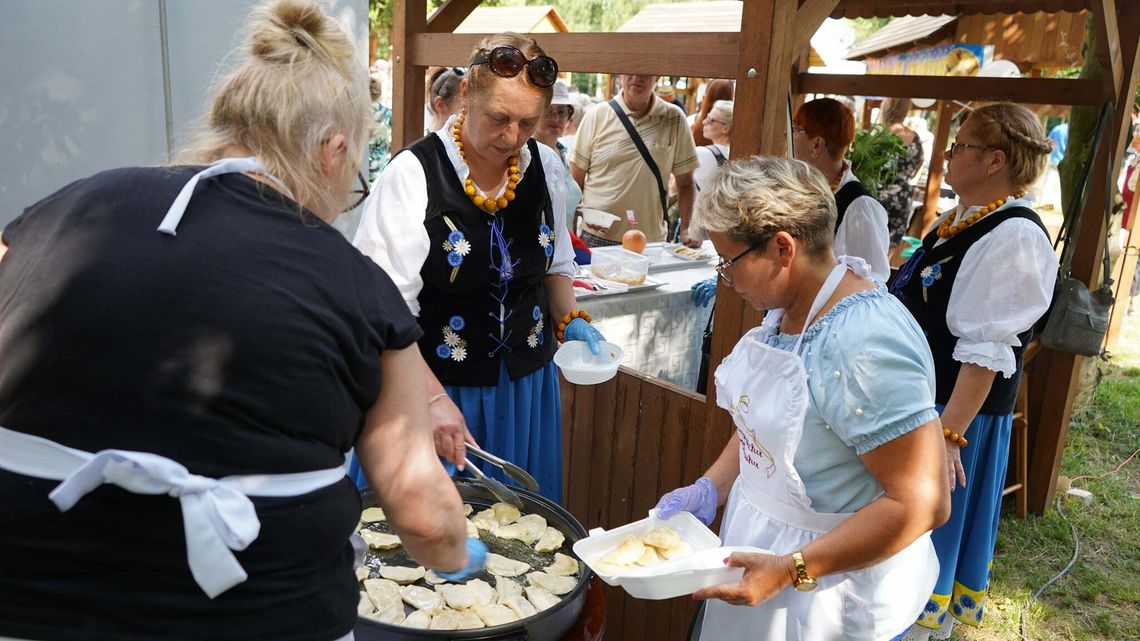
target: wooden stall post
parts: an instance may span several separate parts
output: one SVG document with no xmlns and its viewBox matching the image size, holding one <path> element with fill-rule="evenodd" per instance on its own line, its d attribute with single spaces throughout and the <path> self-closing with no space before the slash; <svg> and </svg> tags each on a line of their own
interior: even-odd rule
<svg viewBox="0 0 1140 641">
<path fill-rule="evenodd" d="M 1137 268 L 1137 254 L 1140 249 L 1140 236 L 1135 232 L 1137 228 L 1135 220 L 1140 210 L 1140 198 L 1134 197 L 1129 216 L 1129 222 L 1126 233 L 1125 251 L 1119 261 L 1119 267 L 1116 274 L 1115 292 L 1116 302 L 1110 316 L 1105 348 L 1110 351 L 1116 348 L 1127 302 L 1128 293 Z M 1137 82 L 1140 75 L 1140 7 L 1135 2 L 1122 5 L 1118 15 L 1118 27 L 1120 38 L 1119 49 L 1124 65 L 1124 77 L 1128 83 L 1122 95 L 1127 97 L 1135 95 Z M 1120 141 L 1125 145 L 1130 143 L 1123 135 Z M 1123 130 L 1128 121 L 1124 120 L 1121 125 Z M 1126 104 L 1131 105 L 1131 100 L 1123 100 Z M 1119 148 L 1118 153 L 1122 154 L 1123 150 Z"/>
<path fill-rule="evenodd" d="M 400 150 L 423 135 L 423 107 L 425 100 L 425 78 L 426 66 L 412 65 L 413 49 L 413 35 L 424 32 L 426 25 L 426 0 L 395 0 L 391 36 L 393 52 L 392 74 L 393 82 L 392 150 Z"/>
<path fill-rule="evenodd" d="M 1104 184 L 1107 172 L 1114 176 L 1127 141 L 1130 107 L 1136 87 L 1138 67 L 1135 47 L 1140 36 L 1140 18 L 1134 14 L 1136 3 L 1131 3 L 1125 17 L 1126 30 L 1120 33 L 1120 40 L 1128 40 L 1132 53 L 1127 69 L 1121 71 L 1122 85 L 1117 85 L 1108 97 L 1118 104 L 1107 144 L 1101 146 L 1094 161 L 1088 197 L 1082 216 L 1079 241 L 1072 263 L 1072 276 L 1094 289 L 1100 286 L 1103 254 L 1106 238 L 1104 190 L 1095 187 Z M 1079 384 L 1078 375 L 1081 357 L 1073 354 L 1043 350 L 1046 361 L 1037 365 L 1032 379 L 1045 381 L 1042 390 L 1034 395 L 1039 399 L 1040 408 L 1033 414 L 1039 418 L 1030 444 L 1029 495 L 1029 510 L 1041 514 L 1047 509 L 1053 497 L 1075 395 Z M 1100 4 L 1104 11 L 1110 11 L 1108 33 L 1119 23 L 1114 4 L 1109 0 Z M 1106 16 L 1097 14 L 1093 20 L 1105 21 Z M 1098 32 L 1104 34 L 1107 26 L 1098 25 Z M 1116 71 L 1105 69 L 1113 76 Z"/>
<path fill-rule="evenodd" d="M 923 238 L 927 231 L 937 218 L 939 214 L 938 205 L 943 179 L 945 160 L 945 151 L 948 145 L 949 136 L 954 110 L 954 101 L 942 100 L 937 103 L 937 119 L 936 130 L 931 152 L 922 216 L 913 218 L 909 231 L 911 237 Z"/>
</svg>

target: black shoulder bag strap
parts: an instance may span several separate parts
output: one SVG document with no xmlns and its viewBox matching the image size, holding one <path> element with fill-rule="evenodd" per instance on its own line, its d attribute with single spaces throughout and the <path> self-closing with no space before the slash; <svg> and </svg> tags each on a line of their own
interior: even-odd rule
<svg viewBox="0 0 1140 641">
<path fill-rule="evenodd" d="M 608 103 L 615 113 L 631 138 L 635 146 L 648 166 L 656 180 L 658 188 L 662 211 L 663 220 L 668 221 L 667 208 L 667 195 L 660 171 L 651 156 L 642 139 L 624 111 L 615 99 L 611 99 Z"/>
<path fill-rule="evenodd" d="M 709 145 L 705 146 L 714 156 L 717 166 L 721 168 L 727 160 L 725 156 L 720 152 L 718 147 L 714 143 Z"/>
</svg>

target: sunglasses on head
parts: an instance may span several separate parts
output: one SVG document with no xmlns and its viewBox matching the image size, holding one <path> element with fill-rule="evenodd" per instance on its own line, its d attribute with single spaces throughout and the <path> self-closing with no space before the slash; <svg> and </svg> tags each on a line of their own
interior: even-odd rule
<svg viewBox="0 0 1140 641">
<path fill-rule="evenodd" d="M 523 52 L 514 46 L 495 46 L 489 53 L 481 55 L 472 60 L 470 64 L 475 65 L 488 63 L 492 72 L 501 77 L 508 78 L 516 77 L 525 67 L 529 80 L 536 86 L 544 88 L 553 86 L 557 79 L 558 69 L 557 63 L 553 58 L 543 55 L 528 59 Z"/>
</svg>

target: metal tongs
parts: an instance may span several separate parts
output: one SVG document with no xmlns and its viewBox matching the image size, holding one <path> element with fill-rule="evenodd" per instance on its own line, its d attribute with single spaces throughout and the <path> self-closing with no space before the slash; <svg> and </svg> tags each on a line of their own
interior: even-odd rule
<svg viewBox="0 0 1140 641">
<path fill-rule="evenodd" d="M 524 470 L 511 462 L 496 456 L 468 443 L 465 447 L 469 453 L 499 468 L 508 476 L 529 490 L 534 491 L 539 490 L 539 485 L 535 479 Z M 466 467 L 499 500 L 522 508 L 522 502 L 519 496 L 498 480 L 491 478 L 484 473 L 467 457 L 466 462 Z"/>
</svg>

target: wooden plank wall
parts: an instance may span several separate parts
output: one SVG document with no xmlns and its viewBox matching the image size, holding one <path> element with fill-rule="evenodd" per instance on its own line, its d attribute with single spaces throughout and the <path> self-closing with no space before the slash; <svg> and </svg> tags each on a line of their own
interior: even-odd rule
<svg viewBox="0 0 1140 641">
<path fill-rule="evenodd" d="M 978 14 L 963 16 L 958 19 L 955 39 L 957 43 L 994 44 L 994 58 L 1013 61 L 1025 67 L 1052 68 L 1078 66 L 1081 62 L 1081 48 L 1084 42 L 1087 11 L 1072 13 L 1068 12 L 1004 15 L 988 15 Z"/>
<path fill-rule="evenodd" d="M 599 527 L 610 529 L 645 517 L 663 493 L 696 480 L 720 453 L 730 434 L 712 434 L 713 428 L 705 428 L 706 407 L 704 397 L 622 367 L 615 379 L 597 386 L 577 386 L 562 381 L 563 446 L 563 505 L 588 529 Z M 606 638 L 628 641 L 684 641 L 697 604 L 686 596 L 661 602 L 631 599 L 622 589 L 606 586 Z"/>
</svg>

